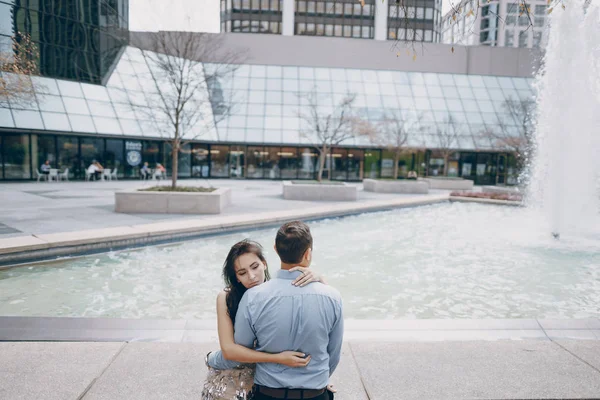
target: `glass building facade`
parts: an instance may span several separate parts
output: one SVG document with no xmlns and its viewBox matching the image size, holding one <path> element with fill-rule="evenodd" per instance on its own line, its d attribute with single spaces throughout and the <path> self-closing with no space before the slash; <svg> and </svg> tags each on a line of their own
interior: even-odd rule
<svg viewBox="0 0 600 400">
<path fill-rule="evenodd" d="M 440 0 L 409 0 L 405 1 L 389 1 L 388 20 L 388 39 L 404 41 L 431 42 L 440 42 L 440 33 L 439 29 L 441 18 L 441 10 L 442 8 Z"/>
<path fill-rule="evenodd" d="M 375 4 L 375 0 L 365 0 L 363 5 L 359 2 L 352 0 L 336 0 L 332 1 L 318 0 L 295 0 L 295 19 L 294 34 L 298 35 L 321 36 L 328 36 L 362 38 L 374 38 Z"/>
<path fill-rule="evenodd" d="M 282 30 L 282 0 L 221 0 L 220 4 L 221 10 L 221 32 L 238 32 L 280 34 Z"/>
<path fill-rule="evenodd" d="M 327 112 L 349 93 L 355 94 L 354 110 L 357 116 L 374 124 L 379 123 L 385 115 L 396 110 L 419 116 L 419 126 L 410 134 L 406 152 L 399 162 L 400 177 L 414 169 L 422 176 L 443 174 L 445 161 L 440 151 L 439 135 L 451 122 L 457 137 L 451 148 L 456 150 L 448 162 L 448 175 L 472 178 L 477 183 L 515 183 L 515 161 L 509 150 L 501 146 L 487 133 L 497 128 L 519 137 L 519 123 L 506 107 L 507 101 L 530 100 L 533 95 L 530 78 L 525 78 L 344 68 L 332 68 L 244 64 L 206 90 L 213 102 L 227 101 L 234 105 L 231 113 L 215 127 L 193 140 L 179 154 L 179 175 L 185 178 L 314 179 L 318 164 L 317 139 L 308 133 L 308 125 L 298 116 L 307 106 L 304 94 L 315 91 L 319 94 L 319 108 Z M 35 179 L 38 168 L 46 159 L 62 173 L 68 168 L 68 176 L 83 179 L 85 167 L 95 158 L 108 168 L 117 169 L 119 178 L 136 178 L 142 162 L 164 164 L 170 172 L 171 148 L 165 137 L 165 123 L 158 114 L 151 118 L 151 98 L 157 93 L 147 76 L 150 71 L 139 50 L 127 47 L 105 86 L 40 77 L 31 78 L 37 94 L 30 104 L 0 105 L 0 179 Z M 360 180 L 366 177 L 392 177 L 393 155 L 363 136 L 355 136 L 334 147 L 326 157 L 325 176 L 338 180 Z M 140 157 L 129 157 L 131 151 L 139 152 Z M 203 64 L 208 71 L 215 66 Z"/>
<path fill-rule="evenodd" d="M 36 45 L 39 51 L 39 71 L 43 76 L 99 84 L 105 83 L 120 54 L 128 43 L 128 0 L 46 0 L 42 1 L 26 0 L 0 0 L 0 43 L 3 52 L 10 48 L 11 36 L 19 40 L 21 34 L 27 34 Z"/>
</svg>

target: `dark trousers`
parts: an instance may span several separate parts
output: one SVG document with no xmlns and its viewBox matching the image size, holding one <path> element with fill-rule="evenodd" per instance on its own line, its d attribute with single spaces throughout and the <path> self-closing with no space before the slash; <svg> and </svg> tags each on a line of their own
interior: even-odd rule
<svg viewBox="0 0 600 400">
<path fill-rule="evenodd" d="M 279 398 L 277 398 L 268 396 L 262 393 L 255 393 L 253 399 L 254 400 L 275 400 Z M 329 400 L 330 398 L 328 392 L 329 391 L 326 391 L 320 395 L 319 395 L 315 397 L 305 399 L 307 400 Z"/>
</svg>

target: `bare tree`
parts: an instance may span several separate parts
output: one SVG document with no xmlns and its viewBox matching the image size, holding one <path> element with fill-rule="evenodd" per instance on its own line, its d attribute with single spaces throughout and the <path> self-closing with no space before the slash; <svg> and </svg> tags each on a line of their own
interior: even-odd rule
<svg viewBox="0 0 600 400">
<path fill-rule="evenodd" d="M 8 100 L 14 105 L 17 104 L 28 103 L 35 100 L 35 94 L 33 85 L 30 76 L 39 74 L 38 64 L 39 58 L 39 51 L 36 44 L 32 41 L 29 35 L 18 33 L 10 39 L 12 45 L 6 45 L 0 49 L 0 102 Z"/>
<path fill-rule="evenodd" d="M 504 101 L 503 108 L 510 119 L 513 119 L 516 126 L 512 123 L 499 119 L 495 127 L 487 130 L 486 132 L 492 142 L 494 148 L 507 150 L 514 153 L 517 161 L 517 170 L 520 171 L 528 162 L 533 148 L 534 138 L 535 123 L 534 119 L 535 101 L 531 99 L 519 99 L 515 100 L 511 98 Z"/>
<path fill-rule="evenodd" d="M 317 180 L 321 182 L 326 159 L 331 148 L 357 135 L 366 134 L 366 124 L 354 114 L 353 105 L 356 98 L 356 94 L 347 94 L 334 107 L 328 107 L 324 105 L 325 101 L 319 102 L 319 95 L 314 88 L 311 92 L 301 94 L 300 97 L 305 103 L 299 111 L 298 115 L 305 124 L 300 133 L 303 137 L 315 143 L 315 147 L 319 153 L 319 166 Z"/>
<path fill-rule="evenodd" d="M 459 125 L 450 113 L 443 123 L 442 126 L 437 128 L 435 136 L 436 140 L 436 146 L 444 161 L 444 166 L 443 175 L 447 177 L 448 171 L 448 165 L 450 156 L 455 152 L 458 145 L 458 137 Z"/>
<path fill-rule="evenodd" d="M 423 118 L 422 114 L 418 113 L 399 110 L 394 110 L 384 115 L 377 128 L 374 135 L 371 136 L 374 143 L 379 146 L 384 147 L 394 154 L 394 161 L 393 178 L 398 179 L 398 166 L 400 158 L 406 147 L 410 137 L 414 135 L 422 133 L 422 127 L 421 122 Z"/>
<path fill-rule="evenodd" d="M 140 50 L 150 72 L 149 78 L 156 93 L 148 96 L 149 107 L 141 107 L 137 110 L 147 114 L 148 118 L 162 121 L 158 128 L 170 141 L 172 152 L 172 189 L 176 189 L 178 170 L 178 154 L 186 144 L 216 127 L 218 122 L 229 115 L 233 104 L 230 100 L 225 98 L 218 90 L 219 80 L 224 79 L 236 69 L 242 61 L 243 53 L 223 51 L 223 39 L 221 35 L 187 32 L 160 32 L 148 34 Z M 214 59 L 215 52 L 220 54 L 217 62 L 205 63 Z"/>
</svg>

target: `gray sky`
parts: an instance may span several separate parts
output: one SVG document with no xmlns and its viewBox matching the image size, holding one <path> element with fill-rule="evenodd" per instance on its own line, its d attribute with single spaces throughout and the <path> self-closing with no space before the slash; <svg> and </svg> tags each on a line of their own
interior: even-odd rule
<svg viewBox="0 0 600 400">
<path fill-rule="evenodd" d="M 129 20 L 130 30 L 135 31 L 181 30 L 186 31 L 213 32 L 219 32 L 220 28 L 219 14 L 220 10 L 220 0 L 130 0 L 130 18 Z M 443 0 L 444 11 L 449 9 L 450 0 Z"/>
</svg>

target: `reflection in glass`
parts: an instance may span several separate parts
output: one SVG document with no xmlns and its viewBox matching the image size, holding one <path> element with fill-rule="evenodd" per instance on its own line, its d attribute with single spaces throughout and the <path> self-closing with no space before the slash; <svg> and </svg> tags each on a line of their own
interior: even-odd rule
<svg viewBox="0 0 600 400">
<path fill-rule="evenodd" d="M 341 180 L 343 181 L 347 179 L 346 165 L 347 157 L 347 150 L 345 149 L 333 148 L 328 157 L 328 166 L 330 171 L 330 179 L 335 180 Z"/>
<path fill-rule="evenodd" d="M 67 168 L 69 168 L 69 179 L 74 178 L 78 172 L 78 140 L 76 137 L 64 136 L 58 136 L 57 140 L 58 148 L 58 166 L 59 170 L 63 171 Z"/>
<path fill-rule="evenodd" d="M 298 170 L 297 172 L 298 159 L 297 148 L 293 147 L 282 147 L 280 152 L 278 153 L 279 157 L 279 163 L 280 177 L 283 179 L 297 179 Z"/>
<path fill-rule="evenodd" d="M 31 179 L 30 162 L 29 135 L 7 135 L 3 137 L 3 144 L 4 178 L 7 179 Z"/>
<path fill-rule="evenodd" d="M 364 151 L 356 149 L 348 149 L 347 167 L 348 181 L 358 180 L 363 180 L 364 162 Z"/>
<path fill-rule="evenodd" d="M 117 177 L 120 178 L 124 177 L 124 165 L 125 161 L 124 154 L 124 144 L 123 140 L 117 139 L 106 139 L 106 146 L 103 158 L 104 162 L 104 168 L 111 168 L 111 173 L 114 173 L 115 168 L 117 171 Z"/>
<path fill-rule="evenodd" d="M 280 147 L 266 147 L 265 150 L 266 155 L 265 156 L 265 178 L 274 179 L 278 179 L 281 177 L 279 165 L 278 164 L 281 151 Z"/>
<path fill-rule="evenodd" d="M 318 152 L 313 148 L 300 148 L 300 159 L 298 175 L 299 179 L 309 179 L 314 180 L 318 171 Z"/>
<path fill-rule="evenodd" d="M 246 154 L 247 165 L 247 169 L 246 178 L 263 178 L 264 170 L 264 159 L 267 154 L 262 146 L 248 146 Z"/>
<path fill-rule="evenodd" d="M 57 157 L 55 137 L 50 135 L 34 135 L 30 136 L 32 141 L 33 169 L 41 172 L 40 167 L 48 160 L 51 168 L 58 168 L 57 163 Z M 36 177 L 34 173 L 34 178 Z"/>
<path fill-rule="evenodd" d="M 199 178 L 205 178 L 209 177 L 209 146 L 205 144 L 194 144 L 192 148 L 192 177 Z"/>
<path fill-rule="evenodd" d="M 370 150 L 365 150 L 365 177 L 372 179 L 376 179 L 380 177 L 380 171 L 381 151 L 379 150 L 374 149 Z"/>
<path fill-rule="evenodd" d="M 231 146 L 229 153 L 229 164 L 231 169 L 230 174 L 231 178 L 244 178 L 245 156 L 245 146 Z"/>
<path fill-rule="evenodd" d="M 210 171 L 211 177 L 225 178 L 229 178 L 229 167 L 228 160 L 229 146 L 217 145 L 211 145 L 210 155 L 211 165 Z"/>
</svg>

